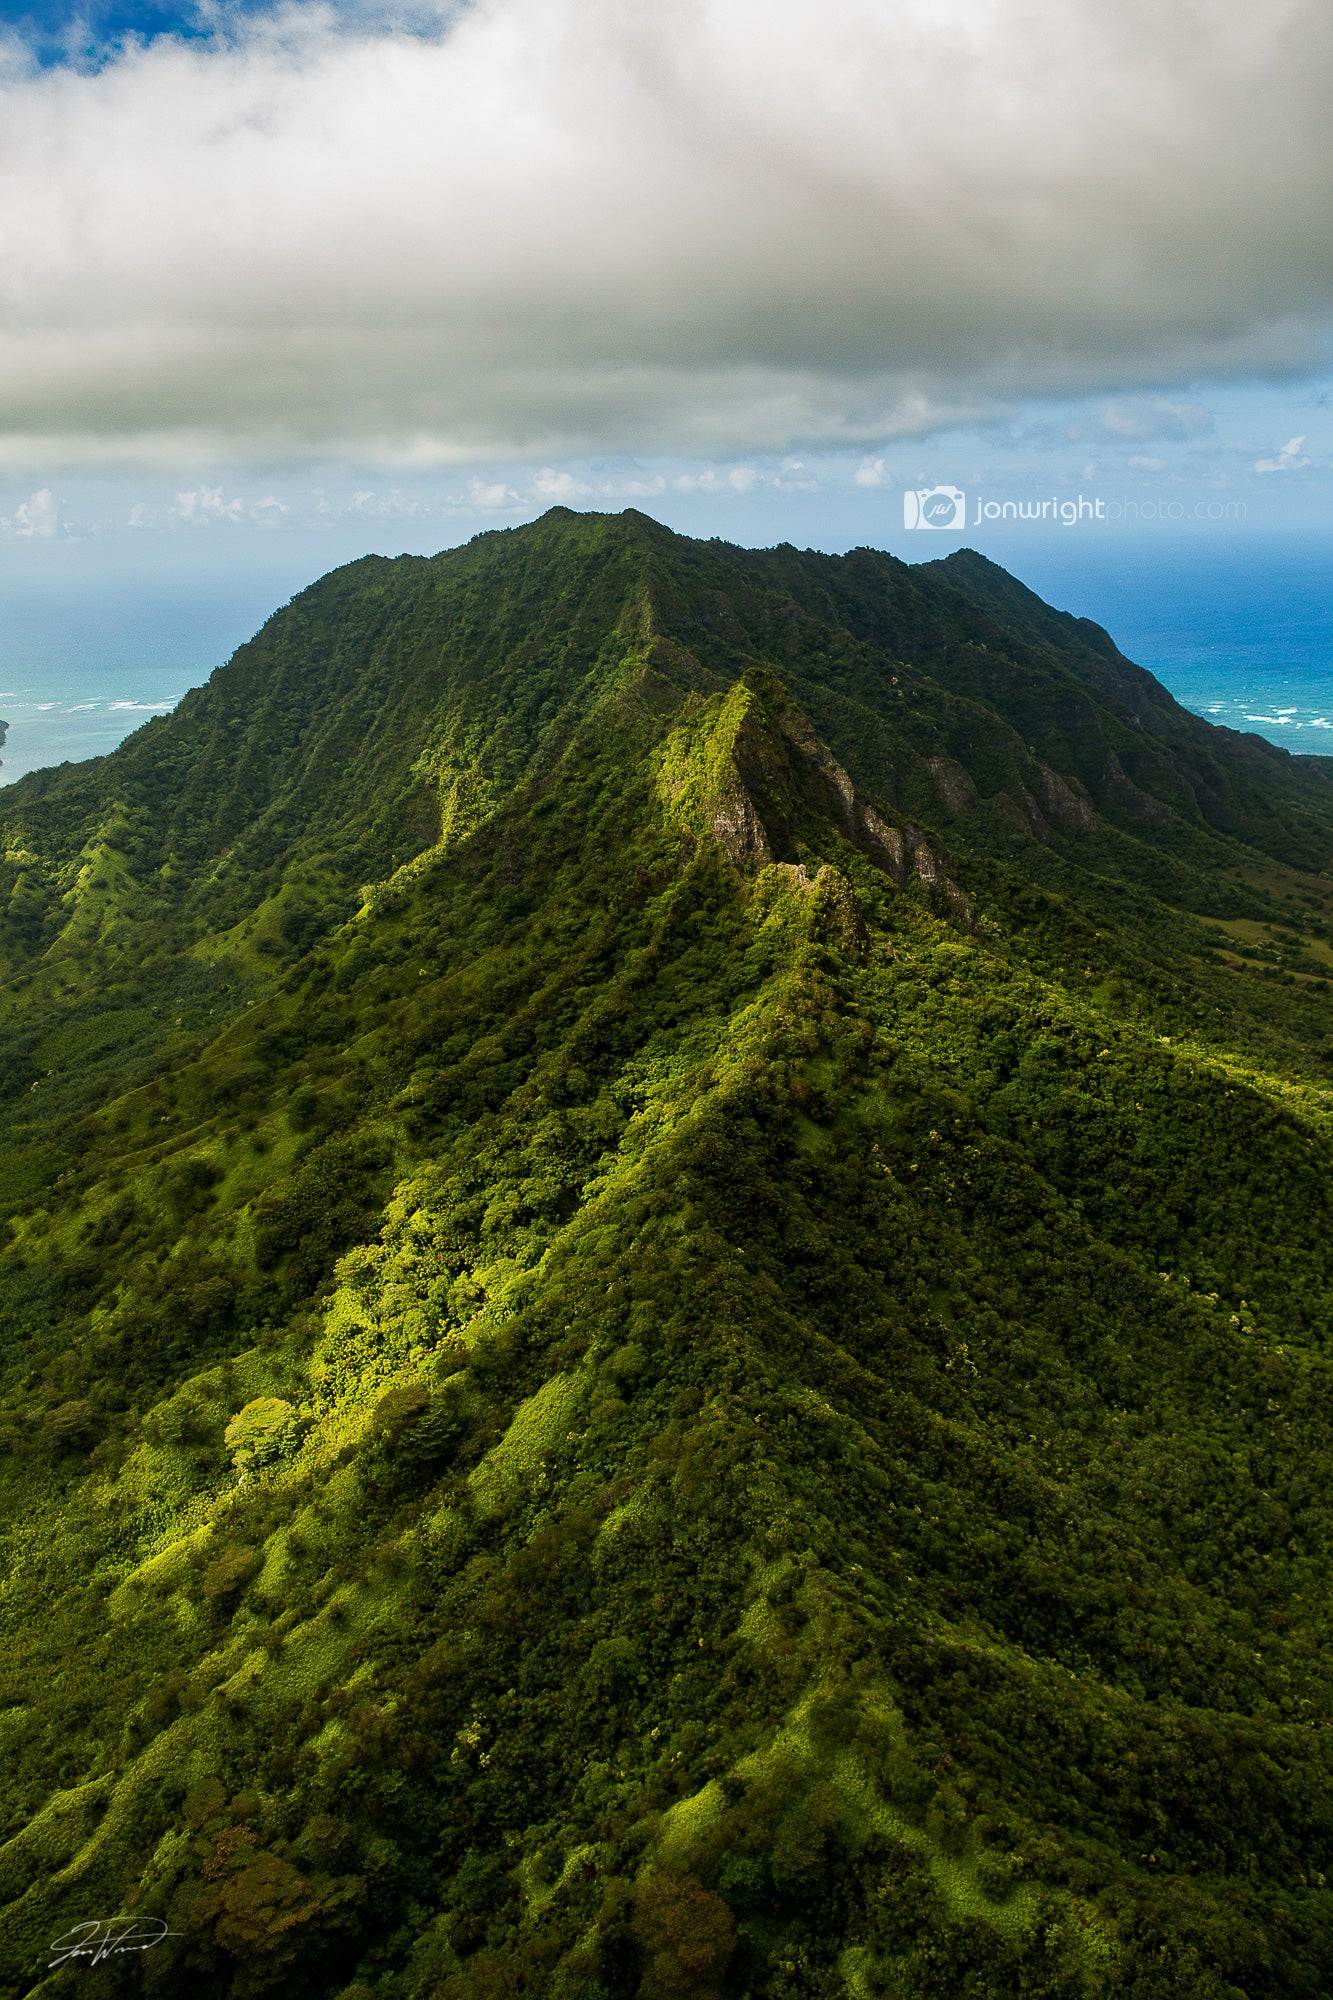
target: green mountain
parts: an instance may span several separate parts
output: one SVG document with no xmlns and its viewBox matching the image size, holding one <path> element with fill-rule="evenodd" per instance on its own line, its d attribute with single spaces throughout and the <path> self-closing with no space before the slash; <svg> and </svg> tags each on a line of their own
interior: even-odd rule
<svg viewBox="0 0 1333 2000">
<path fill-rule="evenodd" d="M 1056 612 L 974 553 L 923 565 L 686 541 L 642 517 L 553 513 L 430 560 L 366 558 L 304 591 L 203 687 L 103 760 L 31 774 L 0 792 L 0 1470 L 6 1554 L 0 1605 L 0 1992 L 334 2000 L 877 2000 L 1269 2000 L 1333 1986 L 1328 1135 L 1333 1094 L 1333 768 L 1194 719 L 1091 623 Z M 116 1913 L 122 1950 L 49 1965 Z"/>
</svg>

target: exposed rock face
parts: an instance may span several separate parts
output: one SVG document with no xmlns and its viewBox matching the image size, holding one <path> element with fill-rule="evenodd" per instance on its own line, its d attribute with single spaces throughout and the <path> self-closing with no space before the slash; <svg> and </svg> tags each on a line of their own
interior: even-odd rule
<svg viewBox="0 0 1333 2000">
<path fill-rule="evenodd" d="M 862 822 L 864 835 L 872 850 L 877 850 L 876 859 L 901 887 L 911 873 L 912 853 L 910 835 L 915 829 L 900 829 L 889 824 L 871 806 L 862 809 Z"/>
<path fill-rule="evenodd" d="M 943 847 L 914 823 L 892 824 L 873 806 L 858 797 L 851 779 L 776 677 L 764 670 L 754 670 L 724 697 L 716 697 L 672 733 L 662 755 L 659 783 L 664 803 L 676 816 L 719 843 L 737 867 L 763 867 L 788 850 L 801 828 L 832 825 L 901 888 L 914 876 L 935 890 L 955 920 L 969 925 L 973 918 L 965 893 L 949 878 Z"/>
<path fill-rule="evenodd" d="M 761 866 L 769 862 L 772 857 L 763 825 L 747 793 L 738 789 L 722 802 L 713 814 L 709 828 L 711 835 L 727 852 L 732 861 L 738 865 L 750 862 Z"/>
<path fill-rule="evenodd" d="M 1047 764 L 1030 758 L 1023 767 L 1033 786 L 1019 782 L 1009 794 L 1030 836 L 1045 846 L 1052 844 L 1053 828 L 1076 833 L 1095 833 L 1102 823 L 1078 778 L 1070 781 Z M 953 757 L 940 755 L 925 760 L 942 806 L 949 815 L 959 817 L 973 814 L 981 804 L 981 795 L 969 771 Z"/>
<path fill-rule="evenodd" d="M 1042 845 L 1049 846 L 1052 842 L 1051 829 L 1034 794 L 1025 785 L 1019 784 L 1017 788 L 1017 806 L 1019 816 L 1027 833 Z"/>
<path fill-rule="evenodd" d="M 826 812 L 852 836 L 856 822 L 856 797 L 851 779 L 823 742 L 819 739 L 805 714 L 787 698 L 776 681 L 773 686 L 783 695 L 778 720 L 784 733 L 810 771 L 823 783 L 826 794 L 824 802 Z"/>
<path fill-rule="evenodd" d="M 1131 816 L 1153 826 L 1164 827 L 1172 824 L 1176 816 L 1164 801 L 1142 790 L 1124 770 L 1113 752 L 1108 759 L 1104 780 L 1108 793 L 1120 808 Z"/>
<path fill-rule="evenodd" d="M 1091 833 L 1097 831 L 1100 824 L 1097 813 L 1076 779 L 1072 784 L 1045 763 L 1038 763 L 1037 778 L 1042 804 L 1047 815 L 1059 825 L 1071 831 Z"/>
<path fill-rule="evenodd" d="M 891 826 L 872 807 L 864 806 L 859 809 L 863 836 L 859 843 L 885 870 L 900 888 L 914 875 L 937 892 L 955 920 L 970 929 L 974 920 L 970 903 L 963 889 L 947 874 L 945 852 L 938 842 L 910 821 L 899 828 Z"/>
<path fill-rule="evenodd" d="M 952 815 L 963 815 L 972 812 L 980 801 L 977 787 L 968 771 L 953 758 L 940 756 L 926 759 L 926 767 L 931 774 L 944 807 Z"/>
</svg>

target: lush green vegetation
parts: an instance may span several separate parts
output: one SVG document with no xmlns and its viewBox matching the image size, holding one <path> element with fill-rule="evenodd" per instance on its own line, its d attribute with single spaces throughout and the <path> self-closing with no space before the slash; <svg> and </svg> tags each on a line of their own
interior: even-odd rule
<svg viewBox="0 0 1333 2000">
<path fill-rule="evenodd" d="M 362 561 L 307 590 L 175 713 L 95 764 L 32 775 L 0 793 L 0 1469 L 6 1561 L 0 1604 L 0 1978 L 5 1992 L 418 2000 L 744 1998 L 1276 2000 L 1333 1983 L 1328 1132 L 1333 1101 L 1333 768 L 1197 722 L 1087 623 L 1058 615 L 975 555 L 912 569 L 867 550 L 839 559 L 684 542 L 644 519 L 556 513 L 434 560 Z M 49 1940 L 118 1909 L 169 1923 L 164 1945 L 45 1976 Z"/>
</svg>

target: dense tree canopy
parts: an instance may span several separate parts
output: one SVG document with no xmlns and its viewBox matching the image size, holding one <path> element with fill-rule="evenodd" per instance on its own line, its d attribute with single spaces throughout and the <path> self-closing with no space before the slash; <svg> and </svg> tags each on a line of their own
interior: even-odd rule
<svg viewBox="0 0 1333 2000">
<path fill-rule="evenodd" d="M 642 518 L 556 513 L 431 561 L 367 559 L 312 586 L 202 689 L 109 757 L 0 791 L 0 1471 L 6 1563 L 0 1606 L 0 1982 L 17 1996 L 39 1987 L 54 1937 L 117 1910 L 171 1931 L 157 1947 L 52 1973 L 43 1994 L 293 1996 L 298 2000 L 743 2000 L 1278 1999 L 1333 1984 L 1328 1136 L 1333 1086 L 1333 769 L 1197 721 L 1087 623 L 1054 612 L 975 555 L 924 566 L 684 542 Z"/>
</svg>

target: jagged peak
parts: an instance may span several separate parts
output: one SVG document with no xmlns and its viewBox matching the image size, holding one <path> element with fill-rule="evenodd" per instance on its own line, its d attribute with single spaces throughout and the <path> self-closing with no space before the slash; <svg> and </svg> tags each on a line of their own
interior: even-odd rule
<svg viewBox="0 0 1333 2000">
<path fill-rule="evenodd" d="M 668 812 L 692 832 L 714 840 L 737 868 L 760 868 L 787 857 L 802 834 L 817 841 L 820 828 L 831 831 L 865 854 L 900 889 L 914 877 L 936 891 L 952 916 L 965 923 L 972 922 L 968 898 L 948 874 L 946 854 L 940 843 L 911 821 L 896 822 L 856 792 L 853 782 L 779 678 L 767 668 L 753 668 L 724 693 L 700 703 L 671 731 L 657 756 L 658 795 Z"/>
</svg>

